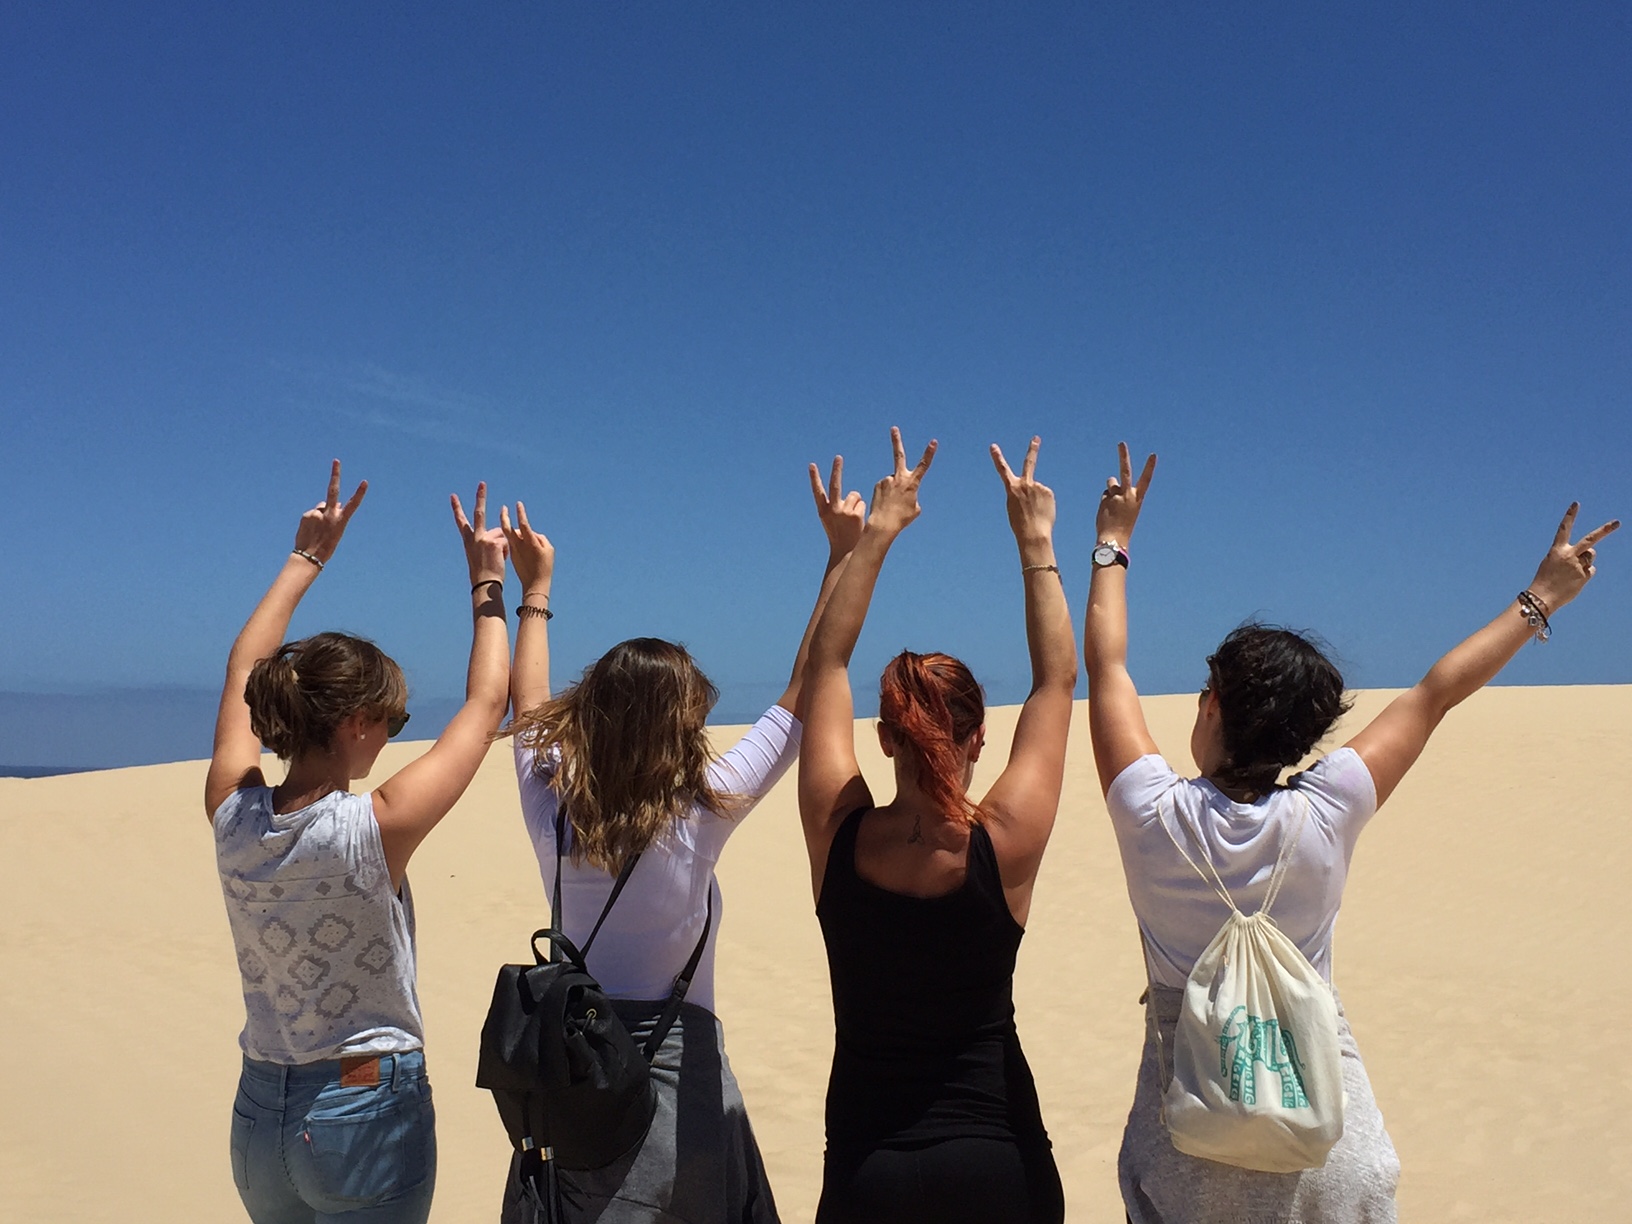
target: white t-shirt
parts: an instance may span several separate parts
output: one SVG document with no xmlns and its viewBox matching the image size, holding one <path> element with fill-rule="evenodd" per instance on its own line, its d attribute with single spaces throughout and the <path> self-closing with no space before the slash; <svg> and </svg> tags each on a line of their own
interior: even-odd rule
<svg viewBox="0 0 1632 1224">
<path fill-rule="evenodd" d="M 1335 751 L 1264 798 L 1249 804 L 1232 801 L 1205 779 L 1183 779 L 1157 754 L 1143 756 L 1119 773 L 1107 795 L 1107 805 L 1119 843 L 1130 899 L 1147 945 L 1152 979 L 1159 985 L 1182 988 L 1195 963 L 1229 915 L 1225 903 L 1181 855 L 1173 839 L 1206 871 L 1198 855 L 1206 853 L 1240 912 L 1250 915 L 1260 909 L 1284 836 L 1297 827 L 1304 798 L 1309 806 L 1271 917 L 1324 977 L 1331 979 L 1331 940 L 1350 860 L 1359 832 L 1377 809 L 1374 783 L 1364 761 L 1350 748 Z"/>
<path fill-rule="evenodd" d="M 587 958 L 588 968 L 611 998 L 658 1001 L 667 998 L 703 932 L 710 890 L 714 890 L 713 923 L 687 1000 L 714 1009 L 714 956 L 723 909 L 713 871 L 726 841 L 752 806 L 752 801 L 726 817 L 696 805 L 673 822 L 643 854 L 602 927 Z M 741 740 L 709 768 L 709 783 L 717 790 L 757 801 L 779 780 L 797 756 L 802 726 L 789 711 L 773 705 Z M 515 756 L 523 815 L 536 852 L 546 893 L 553 887 L 556 864 L 555 823 L 559 797 L 547 777 L 535 769 L 535 753 L 517 742 Z M 590 864 L 572 862 L 569 821 L 567 853 L 562 863 L 563 926 L 568 937 L 582 947 L 609 896 L 616 877 Z"/>
</svg>

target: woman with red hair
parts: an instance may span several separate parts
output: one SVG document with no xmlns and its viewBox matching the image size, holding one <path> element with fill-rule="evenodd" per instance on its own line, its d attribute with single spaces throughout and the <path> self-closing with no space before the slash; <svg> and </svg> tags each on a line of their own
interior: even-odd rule
<svg viewBox="0 0 1632 1224">
<path fill-rule="evenodd" d="M 895 471 L 876 485 L 865 526 L 814 633 L 806 667 L 804 740 L 799 765 L 799 802 L 831 977 L 837 1039 L 826 1104 L 827 1147 L 817 1224 L 987 1224 L 995 1220 L 1057 1224 L 1065 1218 L 1062 1188 L 1014 1021 L 1012 975 L 1036 876 L 1058 808 L 1077 667 L 1071 620 L 1052 549 L 1054 494 L 1034 479 L 1039 440 L 1033 437 L 1019 477 L 994 444 L 991 455 L 1006 487 L 1009 520 L 1019 547 L 1034 685 L 1018 720 L 1007 768 L 978 804 L 967 793 L 985 738 L 983 694 L 966 666 L 948 655 L 903 653 L 890 662 L 881 680 L 879 739 L 895 767 L 896 795 L 876 805 L 856 761 L 848 668 L 882 564 L 894 540 L 920 513 L 916 492 L 937 448 L 933 441 L 909 471 L 899 431 L 892 430 Z M 837 489 L 830 497 L 817 486 L 818 508 L 836 514 Z"/>
</svg>

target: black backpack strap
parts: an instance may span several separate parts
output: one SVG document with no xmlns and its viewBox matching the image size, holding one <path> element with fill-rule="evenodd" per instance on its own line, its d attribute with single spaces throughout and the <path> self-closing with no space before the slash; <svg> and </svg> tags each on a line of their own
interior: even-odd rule
<svg viewBox="0 0 1632 1224">
<path fill-rule="evenodd" d="M 708 884 L 707 907 L 704 929 L 688 961 L 676 979 L 667 1004 L 645 1044 L 643 1054 L 648 1063 L 652 1062 L 657 1052 L 676 1020 L 700 961 L 711 929 L 714 883 L 712 876 Z"/>
<path fill-rule="evenodd" d="M 616 879 L 610 894 L 590 934 L 579 951 L 579 961 L 582 963 L 614 904 L 626 885 L 640 857 L 639 852 L 628 860 Z M 556 863 L 554 889 L 551 898 L 552 908 L 551 923 L 553 930 L 562 931 L 561 896 L 561 873 L 564 854 L 563 843 L 566 824 L 564 813 L 558 805 L 555 825 L 556 843 Z"/>
</svg>

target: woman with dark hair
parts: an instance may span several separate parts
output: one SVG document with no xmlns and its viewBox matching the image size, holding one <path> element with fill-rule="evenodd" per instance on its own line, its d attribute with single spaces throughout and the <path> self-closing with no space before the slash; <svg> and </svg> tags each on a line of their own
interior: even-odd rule
<svg viewBox="0 0 1632 1224">
<path fill-rule="evenodd" d="M 550 541 L 532 529 L 521 502 L 513 526 L 507 508 L 500 514 L 524 593 L 512 677 L 515 757 L 523 815 L 548 892 L 559 878 L 563 929 L 581 949 L 605 912 L 585 961 L 639 1046 L 653 1036 L 678 977 L 690 964 L 695 974 L 673 1024 L 654 1051 L 651 1074 L 658 1101 L 651 1127 L 637 1145 L 600 1170 L 555 1169 L 560 1211 L 568 1221 L 767 1224 L 778 1219 L 774 1200 L 714 1012 L 714 955 L 723 910 L 714 867 L 739 822 L 786 771 L 800 747 L 799 707 L 809 635 L 862 525 L 860 497 L 841 495 L 842 463 L 835 461 L 828 490 L 810 473 L 830 551 L 815 607 L 797 651 L 787 689 L 732 749 L 715 758 L 705 722 L 718 694 L 683 646 L 656 638 L 634 638 L 612 647 L 563 692 L 551 693 L 547 628 L 554 556 Z M 557 1219 L 542 1171 L 516 1153 L 507 1181 L 501 1218 L 509 1222 Z M 626 886 L 608 910 L 615 881 L 633 860 Z"/>
<path fill-rule="evenodd" d="M 504 538 L 485 528 L 485 486 L 478 486 L 473 525 L 452 498 L 469 569 L 474 627 L 465 703 L 431 749 L 369 793 L 352 793 L 352 781 L 368 776 L 384 744 L 408 723 L 406 684 L 399 666 L 368 640 L 327 632 L 280 645 L 297 604 L 332 557 L 367 485 L 340 504 L 340 463 L 334 461 L 326 500 L 302 516 L 288 559 L 231 648 L 204 796 L 241 973 L 247 1020 L 239 1042 L 245 1052 L 230 1137 L 234 1181 L 254 1224 L 311 1224 L 323 1220 L 402 1224 L 427 1220 L 435 1182 L 436 1144 L 415 977 L 415 925 L 406 870 L 414 851 L 460 797 L 483 758 L 508 704 L 508 640 L 503 612 Z M 283 782 L 269 787 L 260 769 L 263 745 L 289 763 Z"/>
<path fill-rule="evenodd" d="M 1344 1107 L 1342 1133 L 1322 1167 L 1289 1173 L 1263 1172 L 1184 1154 L 1170 1140 L 1161 1109 L 1188 974 L 1230 914 L 1218 885 L 1242 914 L 1263 910 L 1276 877 L 1272 920 L 1327 982 L 1331 976 L 1331 938 L 1353 849 L 1360 831 L 1409 770 L 1446 712 L 1490 681 L 1529 639 L 1549 633 L 1548 619 L 1578 594 L 1594 572 L 1595 544 L 1620 524 L 1610 522 L 1570 544 L 1577 507 L 1572 504 L 1530 586 L 1492 622 L 1461 643 L 1345 745 L 1282 784 L 1281 774 L 1307 757 L 1347 709 L 1341 675 L 1314 640 L 1288 630 L 1250 623 L 1231 632 L 1210 659 L 1189 746 L 1200 776 L 1184 779 L 1158 754 L 1126 666 L 1128 545 L 1156 464 L 1152 455 L 1135 484 L 1126 445 L 1122 445 L 1119 477 L 1109 480 L 1100 504 L 1085 639 L 1093 749 L 1144 946 L 1149 981 L 1146 1042 L 1118 1166 L 1125 1207 L 1133 1224 L 1199 1224 L 1218 1220 L 1393 1222 L 1399 1166 L 1349 1026 L 1338 1009 Z"/>
<path fill-rule="evenodd" d="M 876 485 L 866 525 L 813 639 L 806 679 L 808 710 L 799 773 L 799 802 L 831 977 L 836 1036 L 826 1107 L 827 1146 L 818 1224 L 1056 1224 L 1064 1218 L 1063 1192 L 1014 1020 L 1013 973 L 1038 869 L 1052 829 L 1061 789 L 1077 664 L 1069 613 L 1053 551 L 1054 494 L 1034 478 L 1039 439 L 1032 439 L 1019 477 L 992 446 L 1019 552 L 1033 684 L 1018 720 L 1007 766 L 978 804 L 967 793 L 985 741 L 984 695 L 964 664 L 947 655 L 904 652 L 889 663 L 881 682 L 878 740 L 895 768 L 896 795 L 878 806 L 857 764 L 848 668 L 884 560 L 895 539 L 919 514 L 917 491 L 937 447 L 932 441 L 915 469 L 908 470 L 899 432 L 892 429 L 895 471 Z"/>
</svg>

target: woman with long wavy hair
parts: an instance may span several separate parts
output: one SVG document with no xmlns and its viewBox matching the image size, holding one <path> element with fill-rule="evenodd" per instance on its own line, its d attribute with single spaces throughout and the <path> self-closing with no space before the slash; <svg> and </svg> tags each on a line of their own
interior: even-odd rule
<svg viewBox="0 0 1632 1224">
<path fill-rule="evenodd" d="M 1054 496 L 1034 476 L 1039 440 L 1033 437 L 1018 477 L 992 446 L 1018 548 L 1033 684 L 1018 720 L 1007 766 L 978 803 L 967 792 L 985 743 L 984 697 L 965 664 L 947 655 L 904 652 L 888 663 L 881 682 L 878 736 L 895 770 L 896 794 L 878 805 L 857 765 L 849 667 L 886 554 L 920 510 L 916 496 L 937 444 L 909 471 L 899 432 L 892 429 L 895 470 L 876 485 L 866 524 L 812 640 L 806 683 L 808 709 L 799 772 L 799 800 L 820 924 L 827 948 L 835 1016 L 835 1049 L 826 1102 L 827 1147 L 817 1224 L 1057 1224 L 1065 1217 L 1062 1188 L 1013 1016 L 1013 974 L 1036 879 L 1060 798 L 1077 665 L 1071 620 L 1053 550 Z"/>
<path fill-rule="evenodd" d="M 1400 1169 L 1348 1022 L 1337 1009 L 1343 1104 L 1342 1134 L 1320 1168 L 1269 1173 L 1187 1154 L 1176 1148 L 1164 1122 L 1163 1096 L 1173 1075 L 1173 1051 L 1185 982 L 1231 911 L 1266 914 L 1322 978 L 1331 979 L 1331 943 L 1352 852 L 1362 829 L 1403 779 L 1448 711 L 1492 680 L 1525 643 L 1550 631 L 1548 618 L 1577 596 L 1595 571 L 1596 543 L 1620 525 L 1609 522 L 1571 543 L 1577 506 L 1570 506 L 1528 588 L 1343 745 L 1282 783 L 1282 774 L 1311 753 L 1347 709 L 1342 676 L 1310 635 L 1252 622 L 1233 630 L 1209 658 L 1189 745 L 1199 775 L 1182 778 L 1162 756 L 1147 727 L 1127 665 L 1129 546 L 1156 465 L 1152 454 L 1136 483 L 1126 445 L 1119 447 L 1119 475 L 1108 480 L 1097 514 L 1098 541 L 1086 620 L 1085 651 L 1093 750 L 1147 958 L 1146 1040 L 1118 1165 L 1124 1204 L 1132 1224 L 1217 1224 L 1245 1220 L 1387 1224 L 1396 1218 L 1394 1196 Z"/>
<path fill-rule="evenodd" d="M 465 703 L 429 750 L 368 793 L 353 793 L 350 785 L 370 773 L 382 748 L 408 721 L 406 685 L 400 667 L 371 642 L 335 632 L 282 642 L 297 604 L 331 560 L 367 486 L 340 503 L 340 463 L 334 461 L 326 499 L 301 517 L 291 552 L 231 649 L 205 788 L 205 807 L 214 829 L 218 867 L 240 968 L 247 1018 L 240 1040 L 244 1057 L 232 1122 L 231 1153 L 235 1184 L 254 1224 L 310 1224 L 331 1219 L 378 1224 L 422 1224 L 428 1217 L 437 1172 L 434 1121 L 416 982 L 414 909 L 405 871 L 418 846 L 457 802 L 482 760 L 508 705 L 508 640 L 503 610 L 504 538 L 485 526 L 486 490 L 479 484 L 472 524 L 455 496 L 451 507 L 464 542 L 474 623 Z M 260 770 L 263 746 L 289 763 L 283 781 L 270 786 Z"/>
<path fill-rule="evenodd" d="M 558 877 L 564 931 L 581 949 L 605 911 L 586 962 L 638 1045 L 652 1037 L 678 976 L 690 964 L 695 973 L 673 1025 L 656 1048 L 650 1069 L 658 1100 L 652 1125 L 641 1142 L 600 1170 L 557 1170 L 553 1181 L 565 1219 L 680 1224 L 777 1221 L 775 1203 L 714 1013 L 714 953 L 723 909 L 714 870 L 728 839 L 752 807 L 783 776 L 799 750 L 802 684 L 809 634 L 861 529 L 860 497 L 841 494 L 842 462 L 836 459 L 827 489 L 810 473 L 829 548 L 827 564 L 785 691 L 733 748 L 717 758 L 711 749 L 705 720 L 719 694 L 683 646 L 658 638 L 636 638 L 614 645 L 563 692 L 551 692 L 547 627 L 555 551 L 517 503 L 514 525 L 506 507 L 501 517 L 524 594 L 512 673 L 514 747 L 522 810 L 548 892 Z M 519 1153 L 513 1157 L 502 1210 L 505 1221 L 538 1220 L 542 1178 Z M 616 880 L 633 860 L 625 889 L 607 906 Z"/>
</svg>

